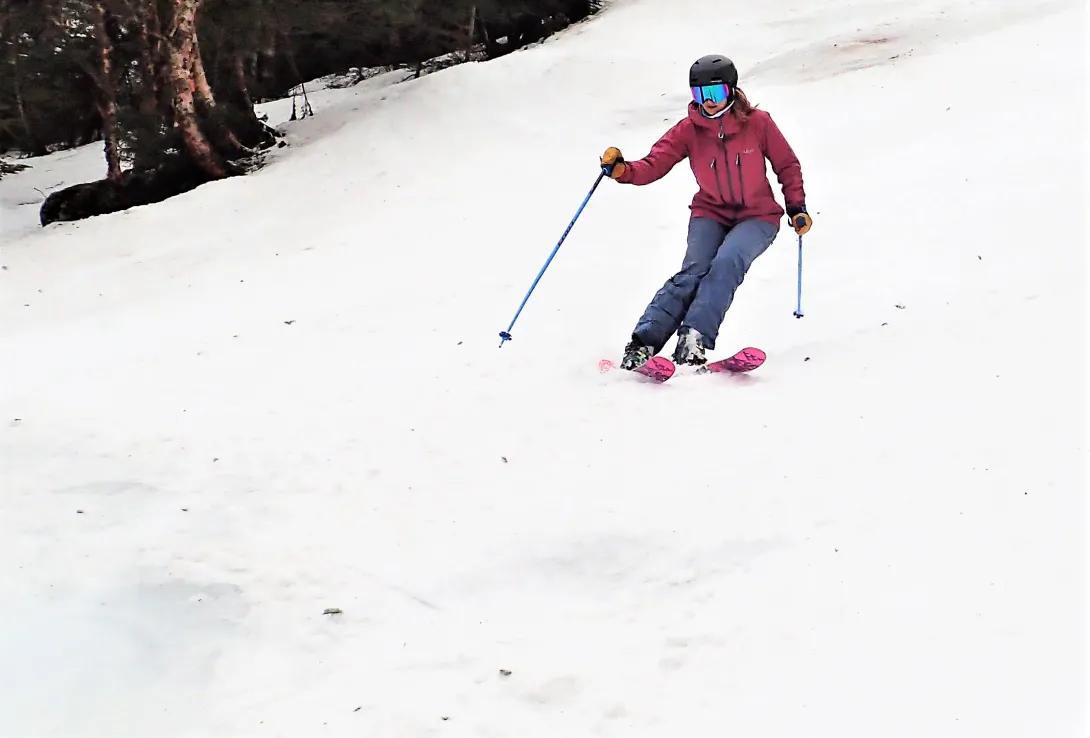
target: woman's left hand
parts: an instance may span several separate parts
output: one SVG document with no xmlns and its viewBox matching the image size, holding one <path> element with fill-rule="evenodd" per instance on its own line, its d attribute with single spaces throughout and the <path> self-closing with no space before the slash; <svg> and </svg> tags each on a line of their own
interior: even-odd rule
<svg viewBox="0 0 1090 738">
<path fill-rule="evenodd" d="M 812 219 L 808 214 L 804 206 L 800 207 L 788 208 L 787 213 L 792 226 L 798 235 L 802 235 L 808 232 L 812 225 Z"/>
</svg>

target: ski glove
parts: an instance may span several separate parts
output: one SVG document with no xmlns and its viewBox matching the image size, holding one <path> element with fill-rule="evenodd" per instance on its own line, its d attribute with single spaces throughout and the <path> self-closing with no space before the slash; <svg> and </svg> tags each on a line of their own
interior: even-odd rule
<svg viewBox="0 0 1090 738">
<path fill-rule="evenodd" d="M 608 147 L 600 158 L 603 173 L 615 180 L 624 175 L 626 168 L 625 161 L 619 149 L 615 147 Z"/>
<path fill-rule="evenodd" d="M 787 214 L 793 228 L 798 235 L 802 235 L 808 232 L 812 225 L 812 219 L 807 212 L 805 206 L 795 206 L 787 208 Z"/>
</svg>

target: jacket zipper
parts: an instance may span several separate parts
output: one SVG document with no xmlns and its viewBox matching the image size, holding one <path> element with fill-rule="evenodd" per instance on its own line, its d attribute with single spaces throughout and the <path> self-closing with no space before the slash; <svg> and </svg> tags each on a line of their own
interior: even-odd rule
<svg viewBox="0 0 1090 738">
<path fill-rule="evenodd" d="M 713 157 L 711 164 L 711 167 L 716 180 L 717 187 L 720 200 L 725 200 L 721 181 L 716 163 L 717 159 Z M 728 173 L 727 172 L 729 178 L 729 171 Z"/>
<path fill-rule="evenodd" d="M 736 155 L 736 167 L 738 171 L 738 175 L 740 186 L 742 206 L 746 208 L 744 181 L 740 153 Z"/>
<path fill-rule="evenodd" d="M 724 164 L 725 162 L 724 175 L 726 176 L 730 198 L 730 203 L 735 203 L 736 201 L 733 185 L 729 169 L 729 154 L 725 140 L 725 133 L 721 123 L 719 137 L 724 157 Z M 722 199 L 722 193 L 720 188 L 720 195 Z"/>
</svg>

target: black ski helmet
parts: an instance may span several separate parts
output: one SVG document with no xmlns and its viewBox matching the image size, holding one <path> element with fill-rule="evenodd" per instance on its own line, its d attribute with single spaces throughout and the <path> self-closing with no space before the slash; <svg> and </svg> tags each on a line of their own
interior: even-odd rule
<svg viewBox="0 0 1090 738">
<path fill-rule="evenodd" d="M 692 64 L 689 71 L 689 86 L 694 87 L 721 83 L 726 84 L 733 94 L 738 82 L 738 72 L 733 62 L 728 58 L 722 55 L 713 54 L 701 57 Z"/>
</svg>

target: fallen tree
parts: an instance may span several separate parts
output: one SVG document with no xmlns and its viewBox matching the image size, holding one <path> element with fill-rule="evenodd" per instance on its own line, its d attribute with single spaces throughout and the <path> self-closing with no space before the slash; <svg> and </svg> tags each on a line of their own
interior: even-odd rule
<svg viewBox="0 0 1090 738">
<path fill-rule="evenodd" d="M 0 178 L 7 174 L 15 174 L 30 168 L 29 165 L 12 163 L 2 160 L 0 160 Z"/>
</svg>

